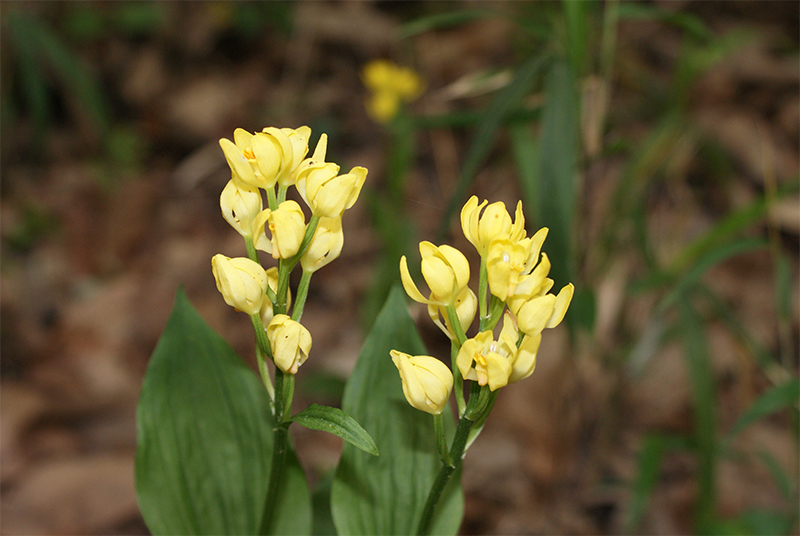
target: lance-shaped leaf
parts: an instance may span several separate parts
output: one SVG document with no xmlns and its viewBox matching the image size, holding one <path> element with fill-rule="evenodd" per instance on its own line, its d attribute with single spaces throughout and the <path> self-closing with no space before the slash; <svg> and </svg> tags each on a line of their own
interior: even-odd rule
<svg viewBox="0 0 800 536">
<path fill-rule="evenodd" d="M 400 378 L 388 352 L 393 349 L 417 355 L 426 353 L 424 346 L 407 311 L 404 294 L 399 286 L 394 286 L 365 343 L 355 368 L 346 385 L 342 403 L 342 409 L 359 422 L 375 440 L 380 456 L 371 456 L 348 445 L 344 446 L 332 489 L 331 503 L 334 522 L 339 534 L 412 534 L 416 532 L 428 494 L 441 464 L 435 442 L 433 422 L 429 414 L 412 408 L 405 399 Z M 455 534 L 460 526 L 464 506 L 458 471 L 451 479 L 440 500 L 430 533 L 435 534 Z M 444 412 L 447 436 L 452 437 L 454 426 L 451 413 Z"/>
<path fill-rule="evenodd" d="M 137 499 L 144 519 L 153 534 L 254 534 L 259 526 L 269 479 L 272 438 L 268 398 L 261 382 L 226 342 L 201 319 L 183 292 L 179 291 L 172 313 L 148 366 L 137 410 L 137 447 L 135 471 Z M 281 497 L 275 530 L 278 534 L 309 534 L 311 521 L 310 498 L 305 478 L 294 454 L 290 451 L 285 474 L 285 492 Z"/>
<path fill-rule="evenodd" d="M 311 429 L 328 432 L 338 436 L 365 452 L 377 456 L 379 453 L 374 441 L 370 436 L 355 420 L 340 409 L 316 404 L 311 404 L 310 406 L 292 417 L 292 421 Z"/>
</svg>

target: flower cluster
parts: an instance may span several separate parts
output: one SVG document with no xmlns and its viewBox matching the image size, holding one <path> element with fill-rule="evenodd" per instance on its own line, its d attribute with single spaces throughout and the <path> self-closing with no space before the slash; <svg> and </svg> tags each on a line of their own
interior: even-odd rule
<svg viewBox="0 0 800 536">
<path fill-rule="evenodd" d="M 367 111 L 374 120 L 381 123 L 388 123 L 396 116 L 402 102 L 410 102 L 418 98 L 423 90 L 423 85 L 419 76 L 413 71 L 407 68 L 400 67 L 387 60 L 375 60 L 365 66 L 363 73 L 363 83 L 370 90 L 371 94 L 366 104 Z"/>
<path fill-rule="evenodd" d="M 342 215 L 357 200 L 367 175 L 367 168 L 357 167 L 341 175 L 338 164 L 326 162 L 327 136 L 322 134 L 312 156 L 306 159 L 311 129 L 305 126 L 296 129 L 266 127 L 256 134 L 236 128 L 233 141 L 221 138 L 220 145 L 233 175 L 219 197 L 223 217 L 245 240 L 248 257 L 229 258 L 219 253 L 212 258 L 212 270 L 218 288 L 229 305 L 251 316 L 264 352 L 283 373 L 294 374 L 307 358 L 311 345 L 311 335 L 299 322 L 312 274 L 338 257 L 343 247 Z M 294 308 L 290 315 L 289 273 L 299 262 L 303 272 Z M 293 186 L 312 214 L 308 220 L 299 202 L 286 198 L 288 189 Z M 270 254 L 279 265 L 265 270 L 260 263 L 257 250 Z M 265 209 L 262 191 L 266 192 L 267 204 Z"/>
<path fill-rule="evenodd" d="M 448 245 L 436 246 L 429 242 L 420 242 L 421 272 L 430 290 L 427 299 L 412 280 L 405 255 L 400 260 L 401 280 L 406 291 L 413 300 L 427 305 L 430 318 L 452 341 L 454 349 L 453 376 L 458 386 L 463 379 L 475 381 L 493 391 L 533 374 L 543 329 L 555 327 L 562 321 L 573 296 L 574 286 L 568 283 L 556 296 L 549 292 L 554 283 L 548 276 L 551 262 L 541 249 L 547 234 L 546 227 L 527 237 L 521 202 L 517 206 L 513 222 L 503 202 L 489 203 L 472 196 L 461 210 L 461 226 L 467 240 L 475 247 L 481 258 L 478 296 L 469 288 L 470 270 L 468 261 L 460 251 Z M 393 350 L 392 357 L 400 372 L 406 398 L 413 407 L 434 414 L 440 413 L 447 403 L 453 383 L 444 378 L 445 364 L 431 356 L 409 356 Z M 480 308 L 478 334 L 468 339 L 466 334 Z M 503 320 L 499 335 L 495 336 L 494 329 L 502 316 Z"/>
</svg>

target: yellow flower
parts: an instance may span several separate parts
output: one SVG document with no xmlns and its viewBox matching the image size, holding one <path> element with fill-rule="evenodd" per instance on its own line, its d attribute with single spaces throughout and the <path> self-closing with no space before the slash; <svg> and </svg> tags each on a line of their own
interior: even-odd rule
<svg viewBox="0 0 800 536">
<path fill-rule="evenodd" d="M 547 228 L 542 228 L 532 238 L 524 238 L 516 242 L 503 237 L 494 239 L 490 242 L 486 257 L 486 267 L 489 286 L 492 294 L 504 301 L 521 292 L 516 289 L 522 284 L 522 289 L 527 289 L 548 274 L 534 269 L 543 243 L 548 231 Z M 549 263 L 546 269 L 549 273 Z M 534 278 L 529 277 L 535 274 Z"/>
<path fill-rule="evenodd" d="M 220 199 L 220 205 L 224 219 L 241 235 L 245 237 L 252 236 L 252 221 L 262 209 L 262 198 L 258 189 L 235 179 L 231 179 L 222 191 Z"/>
<path fill-rule="evenodd" d="M 276 259 L 289 259 L 298 252 L 305 234 L 305 228 L 304 215 L 299 204 L 292 200 L 283 201 L 274 211 L 266 209 L 257 215 L 253 223 L 254 244 L 257 249 L 270 253 Z M 265 227 L 269 229 L 272 238 L 267 239 Z"/>
<path fill-rule="evenodd" d="M 283 373 L 296 374 L 299 367 L 307 360 L 312 344 L 311 335 L 306 328 L 286 315 L 280 314 L 274 316 L 266 329 L 267 337 L 269 341 L 275 364 Z"/>
<path fill-rule="evenodd" d="M 431 290 L 430 297 L 426 299 L 417 288 L 411 277 L 408 269 L 406 256 L 402 256 L 400 263 L 401 278 L 404 288 L 411 299 L 420 303 L 445 306 L 453 305 L 462 291 L 468 284 L 470 275 L 468 261 L 460 251 L 448 245 L 438 247 L 427 241 L 422 241 L 419 246 L 422 259 L 421 269 L 423 277 Z"/>
<path fill-rule="evenodd" d="M 264 326 L 268 326 L 274 315 L 273 304 L 267 296 L 264 300 L 260 312 L 260 317 Z M 277 292 L 278 282 L 278 267 L 271 267 L 266 270 L 268 286 L 275 294 Z M 291 306 L 291 291 L 287 290 L 287 308 Z"/>
<path fill-rule="evenodd" d="M 486 200 L 479 204 L 477 196 L 472 196 L 463 207 L 461 213 L 461 225 L 465 236 L 476 248 L 482 258 L 486 258 L 491 241 L 495 239 L 507 239 L 514 244 L 525 237 L 524 220 L 521 201 L 516 205 L 515 220 L 513 224 L 503 202 L 496 202 L 489 205 L 481 216 L 481 211 L 488 204 Z"/>
<path fill-rule="evenodd" d="M 447 404 L 453 385 L 453 377 L 449 368 L 439 360 L 430 356 L 413 356 L 391 349 L 390 354 L 400 374 L 404 395 L 411 406 L 419 410 L 435 415 L 441 414 Z"/>
<path fill-rule="evenodd" d="M 327 136 L 323 133 L 312 158 L 301 163 L 296 173 L 296 187 L 301 196 L 311 209 L 312 213 L 321 217 L 338 218 L 356 202 L 367 176 L 368 170 L 360 166 L 352 168 L 348 174 L 338 175 L 340 169 L 338 165 L 324 162 L 327 143 Z"/>
<path fill-rule="evenodd" d="M 528 335 L 534 335 L 546 328 L 554 328 L 563 320 L 574 293 L 574 286 L 570 283 L 561 289 L 558 295 L 541 293 L 541 295 L 534 296 L 525 301 L 519 306 L 516 314 L 518 323 L 521 330 Z"/>
<path fill-rule="evenodd" d="M 457 365 L 464 379 L 477 380 L 480 386 L 488 385 L 492 391 L 507 385 L 513 370 L 513 364 L 517 355 L 517 346 L 518 332 L 513 317 L 506 312 L 502 329 L 498 339 L 494 341 L 492 331 L 484 331 L 464 343 L 459 351 L 456 360 Z"/>
<path fill-rule="evenodd" d="M 310 129 L 306 126 L 295 129 L 268 127 L 254 134 L 239 128 L 234 131 L 234 142 L 224 138 L 220 140 L 220 144 L 235 178 L 253 187 L 262 188 L 272 188 L 277 182 L 284 186 L 292 184 L 294 171 L 306 155 Z"/>
<path fill-rule="evenodd" d="M 227 304 L 249 315 L 258 314 L 265 298 L 267 285 L 267 275 L 264 269 L 257 263 L 247 258 L 229 258 L 221 254 L 217 254 L 212 259 L 212 271 L 218 288 Z"/>
<path fill-rule="evenodd" d="M 335 259 L 340 255 L 343 245 L 343 234 L 341 218 L 332 218 L 322 217 L 319 221 L 313 237 L 307 249 L 301 258 L 301 264 L 304 271 L 313 273 Z"/>
<path fill-rule="evenodd" d="M 399 67 L 388 60 L 375 60 L 366 65 L 362 75 L 364 84 L 372 93 L 367 103 L 367 110 L 371 117 L 377 121 L 383 123 L 391 121 L 396 115 L 402 101 L 410 102 L 418 98 L 422 93 L 423 85 L 419 76 L 413 71 L 407 68 Z"/>
<path fill-rule="evenodd" d="M 512 365 L 512 371 L 508 381 L 509 384 L 514 383 L 531 375 L 535 369 L 537 353 L 541 342 L 541 332 L 534 335 L 525 335 L 518 349 Z"/>
<path fill-rule="evenodd" d="M 453 304 L 461 327 L 461 331 L 465 333 L 474 320 L 478 305 L 477 298 L 474 292 L 468 287 L 464 287 Z M 456 340 L 457 338 L 445 309 L 442 305 L 437 305 L 428 303 L 428 314 L 435 324 L 452 340 Z M 442 317 L 444 320 L 444 325 L 442 322 Z"/>
</svg>

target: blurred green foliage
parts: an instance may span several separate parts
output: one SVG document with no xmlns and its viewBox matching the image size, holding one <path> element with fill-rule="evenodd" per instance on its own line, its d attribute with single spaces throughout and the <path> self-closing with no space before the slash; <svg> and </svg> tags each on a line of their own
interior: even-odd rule
<svg viewBox="0 0 800 536">
<path fill-rule="evenodd" d="M 798 485 L 796 475 L 789 475 L 765 452 L 758 456 L 785 495 L 786 507 L 781 512 L 749 509 L 734 517 L 721 517 L 716 507 L 717 468 L 721 458 L 753 457 L 732 449 L 730 440 L 755 421 L 788 410 L 794 434 L 798 438 L 798 377 L 792 366 L 759 345 L 723 299 L 704 283 L 703 274 L 731 258 L 769 248 L 775 265 L 775 307 L 784 326 L 784 352 L 791 351 L 791 268 L 775 237 L 763 233 L 768 210 L 775 202 L 798 193 L 797 182 L 781 186 L 729 212 L 667 260 L 659 259 L 652 242 L 647 199 L 672 177 L 675 154 L 688 146 L 712 180 L 730 175 L 731 157 L 694 127 L 690 114 L 690 94 L 701 75 L 759 35 L 738 30 L 718 33 L 687 11 L 663 9 L 653 4 L 609 1 L 604 3 L 567 1 L 512 4 L 512 10 L 446 9 L 438 4 L 400 28 L 404 38 L 498 16 L 515 24 L 519 60 L 508 83 L 488 98 L 485 107 L 432 116 L 417 116 L 392 125 L 387 161 L 391 188 L 371 201 L 385 247 L 386 261 L 372 296 L 378 304 L 397 275 L 397 256 L 415 254 L 409 234 L 392 232 L 398 225 L 414 229 L 393 207 L 402 206 L 403 185 L 416 152 L 411 140 L 416 131 L 440 128 L 464 129 L 472 137 L 440 227 L 439 242 L 445 240 L 456 212 L 470 194 L 473 182 L 493 151 L 505 152 L 515 164 L 529 229 L 546 225 L 551 230 L 544 248 L 554 261 L 551 274 L 558 287 L 572 280 L 577 288 L 567 319 L 575 342 L 594 329 L 597 281 L 624 255 L 634 255 L 647 269 L 627 290 L 626 301 L 648 294 L 656 298 L 647 330 L 623 350 L 625 358 L 608 362 L 618 375 L 636 378 L 666 343 L 681 342 L 692 393 L 695 428 L 685 435 L 654 429 L 643 438 L 636 477 L 628 484 L 630 499 L 625 526 L 630 533 L 638 532 L 660 478 L 662 457 L 676 451 L 688 451 L 697 459 L 694 531 L 725 534 L 789 533 L 797 524 Z M 629 108 L 611 115 L 602 101 L 596 109 L 586 109 L 587 82 L 595 83 L 601 99 L 608 99 L 619 65 L 616 60 L 617 25 L 623 21 L 654 20 L 679 30 L 682 41 L 668 85 L 649 72 L 625 72 L 628 82 L 639 91 Z M 729 431 L 722 430 L 717 412 L 718 388 L 711 364 L 707 327 L 719 323 L 743 346 L 774 386 L 753 402 Z M 594 160 L 609 157 L 625 160 L 611 202 L 612 209 L 590 245 L 580 240 L 587 235 L 581 205 L 584 175 Z M 612 126 L 632 119 L 631 113 L 650 122 L 649 131 L 640 139 L 605 139 Z M 592 124 L 584 123 L 588 113 L 597 113 Z M 499 139 L 508 139 L 508 148 L 497 147 Z M 530 104 L 533 92 L 545 96 Z M 603 140 L 602 146 L 592 148 L 591 140 Z"/>
</svg>

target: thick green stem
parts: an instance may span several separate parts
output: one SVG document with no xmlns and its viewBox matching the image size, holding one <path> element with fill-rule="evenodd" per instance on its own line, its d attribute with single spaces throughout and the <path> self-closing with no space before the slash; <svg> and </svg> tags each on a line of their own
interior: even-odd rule
<svg viewBox="0 0 800 536">
<path fill-rule="evenodd" d="M 447 305 L 446 308 L 446 312 L 450 326 L 458 342 L 459 346 L 463 345 L 466 340 L 467 339 L 454 305 Z"/>
<path fill-rule="evenodd" d="M 459 420 L 450 451 L 450 464 L 444 462 L 430 490 L 423 512 L 417 534 L 421 536 L 429 532 L 437 504 L 444 490 L 452 475 L 460 465 L 466 452 L 467 443 L 474 421 L 466 416 L 474 413 L 480 402 L 482 391 L 480 387 L 476 382 L 472 382 L 470 397 L 464 415 Z"/>
<path fill-rule="evenodd" d="M 453 465 L 447 448 L 447 441 L 445 436 L 443 420 L 442 414 L 434 414 L 433 416 L 435 436 L 436 436 L 436 441 L 442 463 L 446 465 Z"/>
<path fill-rule="evenodd" d="M 286 200 L 287 190 L 288 192 L 288 185 L 287 187 L 279 185 L 278 186 L 277 203 L 278 205 Z"/>
<path fill-rule="evenodd" d="M 263 510 L 259 534 L 264 535 L 268 533 L 273 525 L 273 519 L 275 512 L 275 508 L 280 497 L 288 442 L 288 423 L 284 423 L 285 411 L 285 398 L 284 373 L 276 367 L 275 376 L 274 421 L 273 428 L 273 450 L 269 484 Z"/>
<path fill-rule="evenodd" d="M 460 465 L 463 458 L 466 443 L 472 423 L 469 419 L 462 417 L 457 427 L 453 443 L 450 450 L 450 456 L 451 464 L 443 463 L 431 488 L 423 511 L 417 534 L 421 536 L 429 533 L 436 507 L 443 492 L 452 475 Z"/>
</svg>

